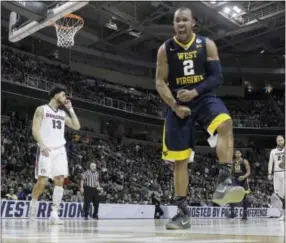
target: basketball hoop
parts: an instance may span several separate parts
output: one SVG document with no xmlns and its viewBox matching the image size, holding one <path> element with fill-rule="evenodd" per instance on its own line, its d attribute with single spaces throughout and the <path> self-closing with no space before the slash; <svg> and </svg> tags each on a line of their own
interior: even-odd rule
<svg viewBox="0 0 286 243">
<path fill-rule="evenodd" d="M 57 40 L 57 46 L 59 47 L 66 48 L 70 48 L 74 46 L 74 37 L 77 32 L 82 28 L 84 24 L 84 20 L 81 17 L 74 14 L 67 14 L 62 18 L 58 20 L 53 24 L 56 30 L 58 42 Z"/>
</svg>

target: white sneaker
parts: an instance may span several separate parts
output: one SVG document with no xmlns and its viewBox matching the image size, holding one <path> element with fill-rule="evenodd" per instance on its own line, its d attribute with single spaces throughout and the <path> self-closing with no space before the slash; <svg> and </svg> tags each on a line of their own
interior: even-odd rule
<svg viewBox="0 0 286 243">
<path fill-rule="evenodd" d="M 32 201 L 31 200 L 28 214 L 28 218 L 32 220 L 35 220 L 37 216 L 38 206 L 38 202 L 36 201 Z"/>
<path fill-rule="evenodd" d="M 57 212 L 51 212 L 51 215 L 49 219 L 50 220 L 50 224 L 57 225 L 63 225 L 63 221 L 61 220 L 60 219 L 58 216 Z"/>
</svg>

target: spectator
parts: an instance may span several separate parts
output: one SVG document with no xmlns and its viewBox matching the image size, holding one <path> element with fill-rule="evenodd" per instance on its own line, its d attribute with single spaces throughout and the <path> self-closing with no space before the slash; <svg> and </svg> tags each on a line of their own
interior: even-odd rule
<svg viewBox="0 0 286 243">
<path fill-rule="evenodd" d="M 24 192 L 23 193 L 23 189 L 20 185 L 18 188 L 18 191 L 16 196 L 18 199 L 19 200 L 26 200 L 26 196 Z"/>
<path fill-rule="evenodd" d="M 5 195 L 5 198 L 9 200 L 18 200 L 18 199 L 15 193 L 14 194 L 14 189 L 11 188 L 9 191 L 9 193 Z"/>
</svg>

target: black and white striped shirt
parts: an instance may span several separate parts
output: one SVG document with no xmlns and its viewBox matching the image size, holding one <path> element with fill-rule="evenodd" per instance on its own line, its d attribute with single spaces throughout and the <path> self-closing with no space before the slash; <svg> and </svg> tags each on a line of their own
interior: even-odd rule
<svg viewBox="0 0 286 243">
<path fill-rule="evenodd" d="M 99 186 L 99 173 L 97 171 L 93 172 L 91 170 L 87 170 L 87 171 L 83 173 L 82 180 L 84 181 L 84 185 L 90 187 L 95 187 L 95 188 Z"/>
</svg>

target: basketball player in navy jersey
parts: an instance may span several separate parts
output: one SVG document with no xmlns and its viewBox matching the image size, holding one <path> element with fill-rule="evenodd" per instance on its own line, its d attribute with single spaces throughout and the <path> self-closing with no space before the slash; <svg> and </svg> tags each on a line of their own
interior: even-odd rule
<svg viewBox="0 0 286 243">
<path fill-rule="evenodd" d="M 251 173 L 251 171 L 249 163 L 246 159 L 242 158 L 242 154 L 238 149 L 235 153 L 235 158 L 233 162 L 232 168 L 233 180 L 233 184 L 236 185 L 243 187 L 245 190 L 245 195 L 242 201 L 243 209 L 243 215 L 242 219 L 247 221 L 247 215 L 248 201 L 247 196 L 250 192 L 250 188 L 249 186 L 248 179 Z M 230 204 L 231 207 L 231 211 L 230 218 L 235 218 L 234 208 L 234 204 Z"/>
<path fill-rule="evenodd" d="M 58 214 L 59 207 L 63 196 L 63 185 L 64 179 L 68 174 L 68 164 L 65 146 L 66 141 L 64 135 L 66 125 L 74 130 L 80 130 L 80 123 L 73 109 L 71 102 L 67 99 L 64 88 L 60 86 L 54 86 L 50 92 L 51 99 L 48 104 L 37 107 L 33 119 L 32 134 L 38 145 L 37 161 L 36 162 L 35 175 L 37 182 L 33 189 L 29 212 L 29 216 L 32 220 L 36 218 L 37 208 L 37 200 L 42 193 L 49 178 L 53 180 L 55 185 L 52 198 L 53 198 L 53 203 L 50 221 L 53 224 L 63 224 L 63 222 L 59 219 Z M 59 109 L 60 106 L 65 106 L 68 111 L 68 115 L 64 110 Z"/>
<path fill-rule="evenodd" d="M 214 42 L 208 38 L 197 35 L 192 31 L 195 24 L 191 10 L 187 8 L 179 8 L 174 15 L 174 24 L 175 36 L 167 41 L 159 48 L 157 56 L 156 85 L 156 89 L 169 108 L 167 114 L 164 127 L 163 140 L 163 149 L 162 156 L 163 160 L 175 161 L 174 172 L 174 182 L 175 194 L 177 198 L 178 212 L 170 221 L 166 226 L 167 229 L 176 229 L 189 228 L 190 226 L 187 203 L 186 199 L 189 181 L 188 168 L 189 159 L 192 155 L 193 151 L 194 141 L 193 131 L 196 122 L 202 125 L 204 130 L 208 132 L 211 136 L 218 134 L 217 148 L 216 149 L 219 160 L 219 183 L 213 195 L 213 201 L 218 204 L 236 203 L 241 201 L 244 196 L 244 188 L 233 186 L 230 175 L 233 152 L 233 133 L 232 120 L 227 109 L 221 100 L 216 97 L 215 90 L 220 86 L 223 81 L 221 66 L 219 59 L 217 48 Z"/>
</svg>

